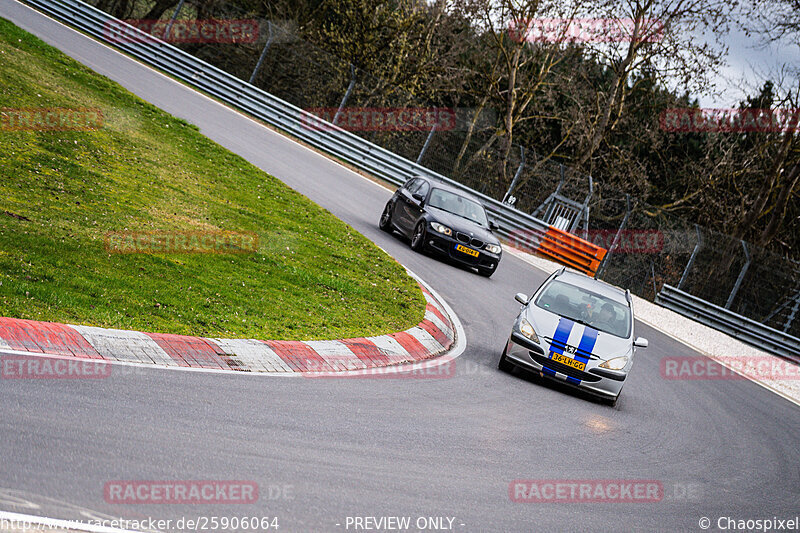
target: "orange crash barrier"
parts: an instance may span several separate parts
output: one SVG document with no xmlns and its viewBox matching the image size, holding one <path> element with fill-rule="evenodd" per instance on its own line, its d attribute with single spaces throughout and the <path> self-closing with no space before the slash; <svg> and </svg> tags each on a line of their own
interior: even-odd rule
<svg viewBox="0 0 800 533">
<path fill-rule="evenodd" d="M 593 277 L 607 252 L 604 248 L 595 245 L 574 235 L 551 226 L 543 236 L 538 248 L 537 252 Z"/>
<path fill-rule="evenodd" d="M 608 250 L 567 232 L 551 226 L 545 231 L 537 229 L 533 230 L 519 230 L 512 233 L 509 239 L 512 244 L 524 250 L 528 250 L 542 255 L 591 276 L 595 276 L 598 269 Z"/>
</svg>

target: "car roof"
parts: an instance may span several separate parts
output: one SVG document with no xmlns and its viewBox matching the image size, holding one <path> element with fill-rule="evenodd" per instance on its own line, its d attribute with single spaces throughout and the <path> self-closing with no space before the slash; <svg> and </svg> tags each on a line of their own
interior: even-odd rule
<svg viewBox="0 0 800 533">
<path fill-rule="evenodd" d="M 437 179 L 426 176 L 416 175 L 409 178 L 409 182 L 411 179 L 420 178 L 426 180 L 431 184 L 431 187 L 442 189 L 459 195 L 475 201 L 482 205 L 482 201 L 471 194 L 447 183 L 441 181 Z"/>
<path fill-rule="evenodd" d="M 565 271 L 554 278 L 560 281 L 589 290 L 600 295 L 619 302 L 628 305 L 627 295 L 625 291 L 602 281 L 592 278 L 584 274 L 570 271 Z"/>
</svg>

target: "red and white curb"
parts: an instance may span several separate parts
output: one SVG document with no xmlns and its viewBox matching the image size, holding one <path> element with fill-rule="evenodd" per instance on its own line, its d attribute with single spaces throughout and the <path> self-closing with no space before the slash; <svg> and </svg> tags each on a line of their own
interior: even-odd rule
<svg viewBox="0 0 800 533">
<path fill-rule="evenodd" d="M 415 275 L 426 300 L 426 309 L 423 321 L 404 331 L 380 336 L 320 341 L 286 341 L 209 338 L 122 330 L 0 317 L 0 351 L 14 355 L 52 357 L 106 363 L 153 366 L 194 370 L 281 374 L 312 374 L 325 375 L 366 372 L 385 367 L 424 362 L 450 351 L 449 361 L 463 350 L 463 330 L 450 307 Z M 3 366 L 3 376 L 7 377 Z"/>
</svg>

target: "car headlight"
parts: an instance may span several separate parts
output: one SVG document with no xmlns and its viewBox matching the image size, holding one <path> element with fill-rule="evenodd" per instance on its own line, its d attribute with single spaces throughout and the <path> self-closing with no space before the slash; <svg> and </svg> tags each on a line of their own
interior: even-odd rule
<svg viewBox="0 0 800 533">
<path fill-rule="evenodd" d="M 614 370 L 620 370 L 624 368 L 628 361 L 628 357 L 623 356 L 610 359 L 600 364 L 599 367 L 602 368 Z"/>
<path fill-rule="evenodd" d="M 486 247 L 486 251 L 493 254 L 499 254 L 502 250 L 501 246 L 499 245 L 491 244 L 487 244 Z"/>
<path fill-rule="evenodd" d="M 436 222 L 432 222 L 431 227 L 436 231 L 440 233 L 448 236 L 452 235 L 452 230 L 448 227 Z"/>
<path fill-rule="evenodd" d="M 538 337 L 534 329 L 530 323 L 524 318 L 521 318 L 519 325 L 519 329 L 522 334 L 534 342 L 538 344 L 540 342 Z"/>
</svg>

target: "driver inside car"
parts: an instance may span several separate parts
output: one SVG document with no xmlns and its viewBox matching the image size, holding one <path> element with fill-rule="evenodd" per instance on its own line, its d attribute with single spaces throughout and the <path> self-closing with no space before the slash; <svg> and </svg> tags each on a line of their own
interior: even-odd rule
<svg viewBox="0 0 800 533">
<path fill-rule="evenodd" d="M 607 326 L 611 329 L 615 328 L 616 322 L 616 313 L 613 307 L 610 303 L 604 303 L 601 309 L 597 316 L 597 322 L 598 322 Z"/>
</svg>

